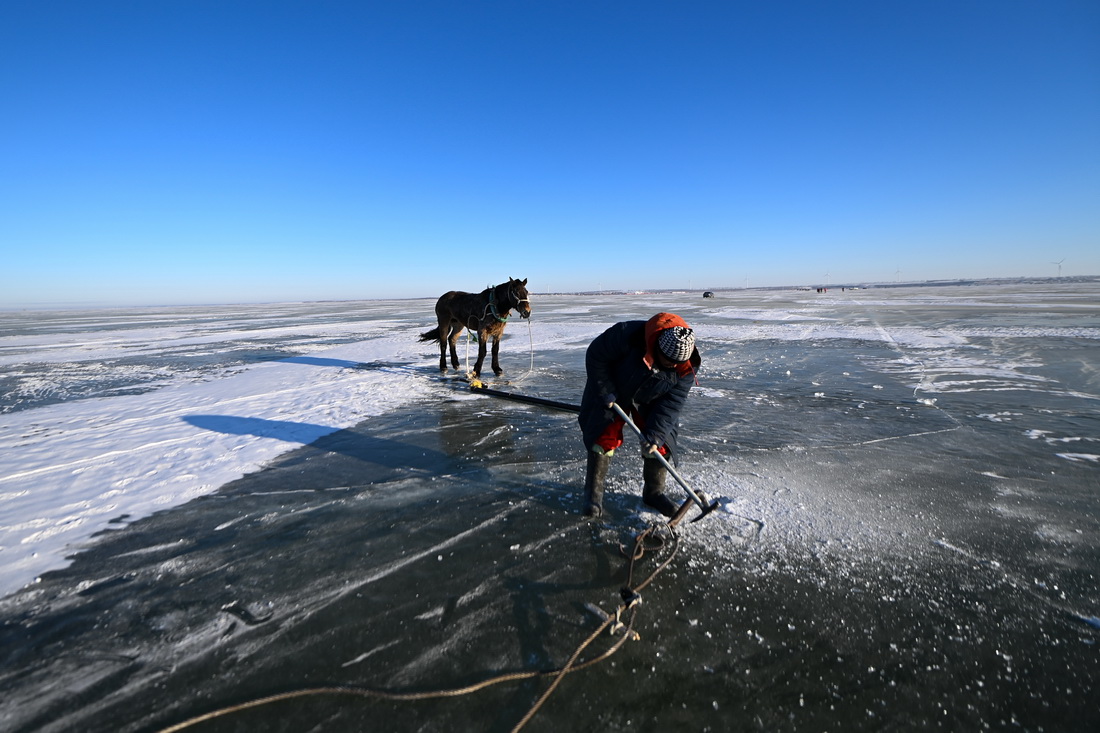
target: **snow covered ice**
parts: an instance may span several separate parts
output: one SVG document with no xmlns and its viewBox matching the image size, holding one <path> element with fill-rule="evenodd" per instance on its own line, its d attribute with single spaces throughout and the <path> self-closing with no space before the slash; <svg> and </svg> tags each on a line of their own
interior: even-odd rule
<svg viewBox="0 0 1100 733">
<path fill-rule="evenodd" d="M 560 665 L 595 624 L 587 605 L 612 609 L 622 580 L 618 542 L 657 519 L 640 508 L 640 459 L 625 452 L 612 465 L 604 524 L 579 517 L 584 462 L 573 414 L 472 394 L 455 377 L 439 378 L 435 346 L 416 339 L 433 321 L 431 299 L 195 308 L 0 313 L 0 589 L 3 606 L 0 727 L 12 730 L 149 730 L 228 704 L 300 687 L 335 684 L 430 689 L 467 684 L 495 673 Z M 640 636 L 609 661 L 570 676 L 530 726 L 581 730 L 983 728 L 1078 730 L 1096 728 L 1100 544 L 1100 285 L 1090 282 L 894 288 L 825 293 L 776 291 L 540 297 L 532 278 L 532 322 L 510 322 L 500 353 L 506 381 L 487 385 L 568 403 L 580 401 L 585 346 L 609 323 L 672 309 L 695 326 L 705 364 L 684 413 L 683 477 L 721 503 L 721 510 L 681 529 L 681 552 L 642 603 Z M 353 729 L 382 718 L 392 730 L 505 729 L 520 719 L 542 688 L 529 682 L 446 702 L 400 703 L 339 699 L 250 710 L 228 726 Z"/>
<path fill-rule="evenodd" d="M 60 563 L 70 550 L 119 517 L 136 518 L 213 491 L 288 449 L 412 401 L 430 386 L 394 371 L 358 369 L 376 358 L 418 360 L 420 350 L 405 342 L 401 329 L 417 319 L 414 307 L 370 304 L 353 307 L 330 305 L 235 306 L 231 309 L 126 310 L 106 312 L 3 313 L 4 333 L 0 340 L 4 393 L 0 442 L 5 466 L 0 482 L 0 590 L 8 593 Z M 408 319 L 392 314 L 402 309 L 413 310 Z"/>
</svg>

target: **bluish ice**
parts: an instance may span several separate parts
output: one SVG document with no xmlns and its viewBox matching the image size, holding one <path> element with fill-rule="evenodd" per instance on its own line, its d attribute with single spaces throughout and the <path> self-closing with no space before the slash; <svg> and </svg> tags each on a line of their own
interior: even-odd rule
<svg viewBox="0 0 1100 733">
<path fill-rule="evenodd" d="M 439 375 L 435 348 L 416 339 L 433 324 L 431 299 L 249 306 L 0 313 L 0 729 L 18 731 L 152 731 L 231 705 L 298 689 L 336 686 L 411 691 L 458 688 L 504 673 L 557 668 L 617 605 L 628 575 L 620 546 L 660 520 L 640 506 L 640 458 L 624 450 L 614 459 L 603 522 L 580 516 L 584 458 L 573 413 L 471 392 L 461 374 Z M 575 404 L 584 385 L 583 354 L 590 339 L 614 321 L 674 310 L 696 327 L 704 363 L 683 415 L 683 477 L 721 506 L 640 561 L 648 571 L 675 546 L 670 565 L 642 592 L 632 639 L 608 659 L 566 676 L 524 730 L 1095 730 L 1100 622 L 1100 283 L 1084 281 L 816 291 L 722 291 L 704 300 L 699 293 L 540 295 L 532 277 L 533 319 L 509 323 L 494 389 Z M 399 703 L 331 693 L 260 706 L 196 725 L 194 730 L 511 730 L 547 688 L 548 679 L 527 679 L 448 699 Z M 620 638 L 603 635 L 589 652 L 593 656 Z"/>
</svg>

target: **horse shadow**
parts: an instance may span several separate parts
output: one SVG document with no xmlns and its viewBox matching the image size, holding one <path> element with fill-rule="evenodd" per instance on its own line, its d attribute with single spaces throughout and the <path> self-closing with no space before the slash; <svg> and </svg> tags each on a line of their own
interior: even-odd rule
<svg viewBox="0 0 1100 733">
<path fill-rule="evenodd" d="M 280 360 L 282 362 L 312 366 L 354 369 L 361 369 L 368 368 L 369 365 L 357 362 L 347 360 L 322 357 L 302 356 L 295 356 Z"/>
<path fill-rule="evenodd" d="M 432 447 L 403 440 L 378 437 L 362 429 L 354 428 L 337 429 L 326 425 L 251 417 L 200 414 L 181 417 L 184 422 L 201 429 L 231 435 L 248 435 L 278 440 L 298 445 L 314 454 L 319 453 L 337 454 L 388 469 L 400 469 L 412 466 L 445 466 L 453 461 L 448 454 Z M 278 463 L 297 462 L 290 456 L 282 458 Z"/>
<path fill-rule="evenodd" d="M 378 371 L 404 375 L 430 376 L 438 374 L 438 370 L 431 366 L 411 364 L 407 362 L 375 360 L 371 361 L 355 361 L 325 357 L 303 356 L 295 356 L 279 360 L 279 363 L 287 363 L 326 368 L 346 369 L 360 371 Z"/>
<path fill-rule="evenodd" d="M 261 418 L 224 415 L 208 415 L 200 414 L 183 416 L 183 421 L 195 427 L 209 431 L 232 435 L 250 435 L 258 437 L 272 438 L 286 442 L 308 444 L 334 431 L 333 427 L 317 424 L 272 420 Z"/>
</svg>

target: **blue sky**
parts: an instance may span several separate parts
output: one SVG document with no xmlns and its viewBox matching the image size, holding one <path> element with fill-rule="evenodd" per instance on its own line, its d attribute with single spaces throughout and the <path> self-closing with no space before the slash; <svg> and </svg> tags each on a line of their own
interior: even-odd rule
<svg viewBox="0 0 1100 733">
<path fill-rule="evenodd" d="M 528 279 L 533 292 L 604 289 L 705 288 L 1020 276 L 1064 275 L 1100 275 L 1100 3 L 1051 0 L 806 2 L 707 2 L 472 0 L 393 2 L 183 0 L 78 2 L 6 0 L 0 12 L 0 248 L 0 305 L 209 303 L 434 296 L 451 289 L 476 291 L 512 276 Z"/>
</svg>

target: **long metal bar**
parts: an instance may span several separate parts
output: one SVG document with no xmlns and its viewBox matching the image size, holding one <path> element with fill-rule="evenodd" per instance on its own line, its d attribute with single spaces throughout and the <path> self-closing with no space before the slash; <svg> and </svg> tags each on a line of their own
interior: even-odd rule
<svg viewBox="0 0 1100 733">
<path fill-rule="evenodd" d="M 660 461 L 677 482 L 700 507 L 704 514 L 712 510 L 716 505 L 710 503 L 702 493 L 692 488 L 680 475 L 672 465 L 660 452 L 656 451 L 652 455 Z M 616 403 L 611 403 L 611 407 L 639 437 L 644 439 L 643 433 L 624 410 Z"/>
<path fill-rule="evenodd" d="M 501 391 L 489 388 L 483 386 L 471 385 L 471 391 L 476 393 L 499 397 L 521 402 L 545 406 L 567 411 L 580 412 L 579 406 L 557 401 L 525 395 Z"/>
</svg>

